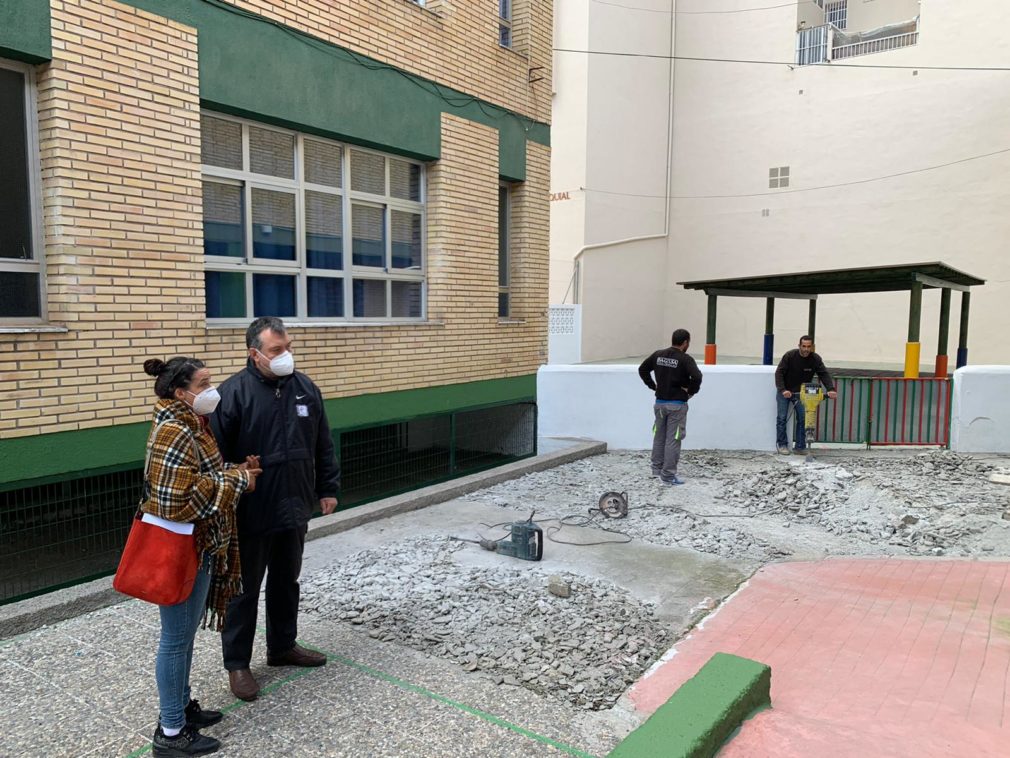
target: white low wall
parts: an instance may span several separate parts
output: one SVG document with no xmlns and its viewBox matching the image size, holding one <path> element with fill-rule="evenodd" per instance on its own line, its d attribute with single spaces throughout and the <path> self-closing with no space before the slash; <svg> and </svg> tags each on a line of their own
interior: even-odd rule
<svg viewBox="0 0 1010 758">
<path fill-rule="evenodd" d="M 654 393 L 639 379 L 636 365 L 547 365 L 540 368 L 537 381 L 539 435 L 583 437 L 607 442 L 613 449 L 651 449 Z M 703 381 L 700 393 L 691 400 L 684 445 L 685 449 L 727 449 L 774 450 L 776 405 L 773 366 L 702 365 Z"/>
<path fill-rule="evenodd" d="M 955 371 L 951 415 L 951 449 L 958 452 L 999 453 L 1010 453 L 1010 366 L 968 366 Z"/>
</svg>

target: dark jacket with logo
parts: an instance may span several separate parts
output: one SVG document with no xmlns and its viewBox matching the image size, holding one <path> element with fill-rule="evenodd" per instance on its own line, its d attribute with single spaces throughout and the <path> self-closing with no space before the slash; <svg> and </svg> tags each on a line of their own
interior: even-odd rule
<svg viewBox="0 0 1010 758">
<path fill-rule="evenodd" d="M 320 498 L 338 496 L 340 473 L 320 391 L 308 377 L 298 372 L 278 379 L 266 379 L 250 362 L 244 370 L 230 377 L 219 386 L 221 401 L 210 423 L 225 461 L 240 463 L 249 455 L 259 455 L 263 472 L 257 480 L 255 491 L 242 496 L 238 508 L 238 526 L 240 533 L 256 534 L 304 527 L 317 507 Z"/>
<path fill-rule="evenodd" d="M 689 355 L 674 347 L 654 352 L 639 366 L 639 374 L 645 384 L 655 392 L 657 400 L 667 401 L 671 400 L 686 401 L 700 390 L 702 374 L 693 358 Z M 651 377 L 654 372 L 655 382 Z"/>
<path fill-rule="evenodd" d="M 795 348 L 786 352 L 781 359 L 775 373 L 776 388 L 780 392 L 787 390 L 793 393 L 799 392 L 801 384 L 811 382 L 815 374 L 819 377 L 822 384 L 827 391 L 832 391 L 835 387 L 834 383 L 821 358 L 816 352 L 812 352 L 805 358 L 801 356 L 799 350 Z"/>
</svg>

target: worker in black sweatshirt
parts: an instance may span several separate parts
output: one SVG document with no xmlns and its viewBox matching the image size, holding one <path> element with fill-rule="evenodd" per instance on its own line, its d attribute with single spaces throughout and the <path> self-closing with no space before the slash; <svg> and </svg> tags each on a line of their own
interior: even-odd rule
<svg viewBox="0 0 1010 758">
<path fill-rule="evenodd" d="M 834 383 L 821 358 L 814 350 L 813 339 L 808 334 L 800 338 L 798 348 L 787 351 L 782 357 L 775 372 L 776 394 L 777 400 L 776 441 L 778 453 L 789 454 L 789 445 L 786 428 L 789 410 L 793 409 L 795 416 L 794 452 L 801 454 L 806 452 L 805 419 L 799 396 L 801 384 L 812 382 L 815 375 L 819 378 L 826 391 L 827 397 L 833 399 L 837 397 Z"/>
<path fill-rule="evenodd" d="M 653 352 L 639 367 L 639 374 L 646 386 L 655 391 L 656 398 L 654 406 L 655 426 L 651 461 L 652 475 L 657 476 L 666 484 L 677 485 L 684 483 L 678 478 L 677 471 L 682 441 L 686 435 L 686 421 L 688 410 L 688 400 L 700 390 L 702 375 L 694 359 L 686 353 L 690 343 L 690 333 L 684 329 L 676 329 L 671 336 L 672 347 Z"/>
</svg>

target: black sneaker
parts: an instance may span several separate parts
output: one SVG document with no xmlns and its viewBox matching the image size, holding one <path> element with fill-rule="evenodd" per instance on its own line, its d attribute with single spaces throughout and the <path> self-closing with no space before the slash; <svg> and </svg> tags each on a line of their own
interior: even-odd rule
<svg viewBox="0 0 1010 758">
<path fill-rule="evenodd" d="M 194 699 L 191 699 L 185 709 L 185 713 L 186 723 L 197 729 L 201 729 L 216 724 L 222 720 L 224 714 L 219 711 L 202 709 L 198 701 Z"/>
<path fill-rule="evenodd" d="M 195 728 L 187 724 L 178 735 L 171 737 L 166 736 L 159 725 L 154 735 L 153 740 L 152 754 L 157 758 L 174 758 L 188 756 L 199 756 L 216 752 L 221 746 L 220 741 L 200 734 Z"/>
</svg>

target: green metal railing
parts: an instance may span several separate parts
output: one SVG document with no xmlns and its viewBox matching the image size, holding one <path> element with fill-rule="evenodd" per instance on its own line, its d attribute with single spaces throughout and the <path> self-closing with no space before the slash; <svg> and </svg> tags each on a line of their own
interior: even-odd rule
<svg viewBox="0 0 1010 758">
<path fill-rule="evenodd" d="M 822 442 L 859 443 L 869 446 L 947 446 L 949 442 L 951 387 L 949 378 L 928 377 L 911 379 L 900 377 L 843 377 L 836 378 L 838 397 L 833 401 L 822 402 L 818 409 L 817 440 Z"/>
<path fill-rule="evenodd" d="M 0 489 L 0 605 L 107 575 L 114 572 L 141 494 L 142 465 L 87 475 L 70 475 L 65 479 Z M 332 432 L 342 469 L 341 509 L 536 455 L 536 404 L 531 401 L 457 411 L 380 425 Z"/>
<path fill-rule="evenodd" d="M 141 495 L 142 466 L 114 472 L 81 477 L 0 492 L 0 603 L 6 602 L 107 575 L 116 566 L 134 512 Z"/>
<path fill-rule="evenodd" d="M 525 458 L 536 454 L 536 404 L 531 402 L 480 408 L 407 420 L 384 425 L 334 432 L 335 443 L 340 453 L 342 476 L 341 509 Z"/>
</svg>

